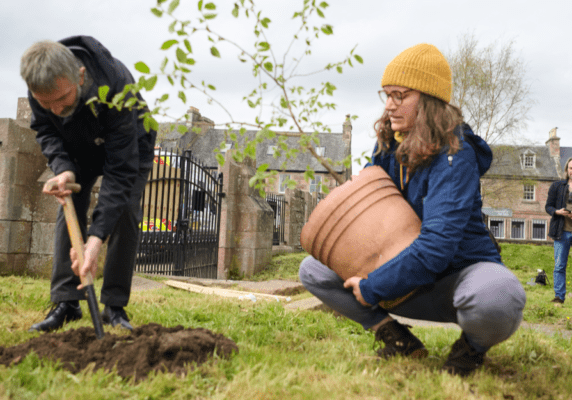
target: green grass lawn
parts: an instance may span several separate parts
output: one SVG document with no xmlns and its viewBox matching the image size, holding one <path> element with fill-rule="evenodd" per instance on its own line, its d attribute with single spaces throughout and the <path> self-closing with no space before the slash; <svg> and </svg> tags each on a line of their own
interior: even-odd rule
<svg viewBox="0 0 572 400">
<path fill-rule="evenodd" d="M 373 333 L 364 331 L 358 324 L 333 314 L 315 311 L 288 311 L 278 302 L 228 299 L 188 292 L 171 288 L 133 293 L 127 311 L 134 325 L 156 322 L 166 326 L 204 327 L 233 339 L 241 349 L 231 360 L 216 360 L 193 369 L 184 377 L 161 373 L 137 384 L 120 378 L 114 373 L 86 371 L 75 375 L 53 363 L 29 356 L 20 364 L 9 367 L 0 366 L 0 399 L 313 399 L 567 399 L 572 397 L 572 342 L 558 334 L 550 336 L 520 328 L 513 337 L 490 350 L 486 366 L 467 378 L 452 377 L 439 371 L 460 331 L 442 328 L 414 327 L 414 332 L 426 345 L 431 355 L 423 360 L 396 359 L 388 361 L 376 359 L 372 350 Z M 39 334 L 26 332 L 29 326 L 43 318 L 49 306 L 49 281 L 24 277 L 0 277 L 0 344 L 5 347 L 24 342 Z M 552 287 L 530 286 L 525 283 L 535 277 L 537 268 L 545 269 L 552 283 L 552 248 L 547 246 L 503 245 L 503 259 L 523 283 L 528 297 L 525 321 L 555 325 L 564 331 L 569 328 L 570 304 L 557 308 L 549 302 L 554 296 Z M 278 279 L 297 280 L 297 266 L 305 254 L 289 254 L 274 258 L 272 268 L 254 276 L 255 280 Z M 82 304 L 84 319 L 67 324 L 65 329 L 91 325 L 86 304 Z M 101 284 L 98 280 L 95 285 L 98 292 Z"/>
</svg>

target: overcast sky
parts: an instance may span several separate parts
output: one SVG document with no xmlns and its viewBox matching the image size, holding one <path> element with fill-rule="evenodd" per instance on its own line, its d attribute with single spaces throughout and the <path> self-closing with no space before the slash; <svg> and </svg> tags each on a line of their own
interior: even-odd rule
<svg viewBox="0 0 572 400">
<path fill-rule="evenodd" d="M 334 35 L 317 42 L 312 55 L 301 67 L 301 71 L 311 71 L 330 62 L 341 60 L 356 44 L 356 53 L 363 57 L 364 64 L 344 69 L 344 74 L 330 73 L 317 75 L 303 82 L 305 86 L 331 80 L 338 88 L 333 100 L 338 106 L 336 112 L 323 114 L 322 119 L 336 132 L 340 132 L 346 114 L 358 115 L 358 119 L 354 121 L 352 151 L 355 156 L 371 149 L 374 141 L 372 126 L 383 110 L 377 93 L 385 66 L 404 49 L 423 42 L 434 44 L 444 53 L 456 47 L 459 36 L 472 32 L 483 46 L 513 40 L 518 54 L 525 63 L 534 102 L 527 128 L 520 133 L 522 137 L 537 144 L 545 144 L 550 129 L 557 127 L 562 146 L 572 146 L 572 53 L 569 41 L 572 37 L 572 2 L 567 0 L 521 1 L 404 0 L 396 1 L 372 0 L 330 0 L 325 21 L 333 26 Z M 0 118 L 15 118 L 17 98 L 26 96 L 26 87 L 19 75 L 20 58 L 25 49 L 38 40 L 49 39 L 55 40 L 74 35 L 90 35 L 101 41 L 115 57 L 121 60 L 138 76 L 132 65 L 143 60 L 155 71 L 166 53 L 159 50 L 162 43 L 170 38 L 167 27 L 170 20 L 153 16 L 150 11 L 156 2 L 148 0 L 105 0 L 91 1 L 65 0 L 19 0 L 3 2 L 0 18 L 1 57 L 0 62 Z M 234 52 L 223 44 L 217 45 L 222 54 L 221 60 L 210 57 L 208 41 L 192 39 L 194 56 L 198 60 L 190 78 L 195 82 L 205 81 L 217 87 L 217 97 L 239 122 L 251 118 L 249 108 L 241 98 L 256 86 L 248 69 L 236 61 Z M 266 0 L 258 2 L 263 13 L 271 19 L 271 41 L 277 48 L 293 35 L 297 25 L 290 20 L 298 0 Z M 211 25 L 213 29 L 243 44 L 252 46 L 251 28 L 229 14 L 234 1 L 218 0 L 219 15 Z M 172 95 L 169 105 L 173 116 L 183 115 L 189 105 L 197 107 L 203 115 L 219 123 L 228 122 L 228 117 L 219 106 L 208 104 L 202 95 L 188 92 L 187 107 Z M 176 14 L 182 20 L 196 17 L 196 1 L 181 0 L 181 6 Z M 158 84 L 154 92 L 142 94 L 150 104 L 168 90 L 168 84 Z"/>
</svg>

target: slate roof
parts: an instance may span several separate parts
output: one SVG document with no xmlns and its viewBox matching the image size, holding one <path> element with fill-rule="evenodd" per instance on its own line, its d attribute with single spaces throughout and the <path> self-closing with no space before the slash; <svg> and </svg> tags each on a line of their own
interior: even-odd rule
<svg viewBox="0 0 572 400">
<path fill-rule="evenodd" d="M 550 156 L 550 149 L 546 146 L 491 146 L 493 151 L 493 161 L 491 167 L 485 176 L 518 177 L 526 177 L 538 180 L 558 180 L 560 179 L 558 170 L 559 166 L 556 160 Z M 527 154 L 536 155 L 536 161 L 533 168 L 524 168 L 521 161 L 521 156 Z"/>
<path fill-rule="evenodd" d="M 163 141 L 163 147 L 171 146 L 187 150 L 190 143 L 196 138 L 190 149 L 195 157 L 201 161 L 207 167 L 214 168 L 218 166 L 213 149 L 219 147 L 222 142 L 231 143 L 230 137 L 225 141 L 226 129 L 211 129 L 199 135 L 193 132 L 188 132 L 183 135 L 177 133 L 175 127 L 175 131 L 168 134 L 167 139 Z M 341 160 L 346 156 L 345 150 L 346 146 L 342 138 L 342 133 L 319 133 L 320 147 L 325 147 L 324 157 L 334 161 Z M 289 172 L 304 172 L 308 166 L 316 172 L 328 172 L 309 152 L 300 152 L 295 160 L 288 161 L 285 170 Z M 284 155 L 278 158 L 268 155 L 268 146 L 277 144 L 277 138 L 267 140 L 257 146 L 257 166 L 268 162 L 270 170 L 282 170 L 282 164 L 286 159 Z M 232 131 L 236 134 L 239 146 L 243 146 L 246 138 L 253 139 L 259 131 L 248 130 L 242 137 L 238 131 Z M 290 148 L 298 147 L 298 137 L 287 137 L 285 141 Z M 344 167 L 340 165 L 333 168 L 338 173 L 344 172 Z M 164 129 L 170 124 L 165 124 L 160 129 Z M 236 142 L 231 146 L 236 149 Z"/>
<path fill-rule="evenodd" d="M 561 169 L 563 172 L 566 163 L 569 158 L 572 158 L 572 147 L 560 147 L 560 159 Z"/>
</svg>

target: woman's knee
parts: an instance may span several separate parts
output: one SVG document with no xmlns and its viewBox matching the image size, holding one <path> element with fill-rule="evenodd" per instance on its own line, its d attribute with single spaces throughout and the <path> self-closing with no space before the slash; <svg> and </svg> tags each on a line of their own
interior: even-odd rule
<svg viewBox="0 0 572 400">
<path fill-rule="evenodd" d="M 314 286 L 328 286 L 332 281 L 336 281 L 336 284 L 340 279 L 336 273 L 311 256 L 308 256 L 301 262 L 299 270 L 299 277 L 301 282 L 305 287 Z"/>
<path fill-rule="evenodd" d="M 485 347 L 490 347 L 507 339 L 517 330 L 522 320 L 524 307 L 526 302 L 526 295 L 522 285 L 514 275 L 508 271 L 493 279 L 488 284 L 484 284 L 474 289 L 474 298 L 463 307 L 458 309 L 458 316 L 459 324 L 475 342 Z"/>
</svg>

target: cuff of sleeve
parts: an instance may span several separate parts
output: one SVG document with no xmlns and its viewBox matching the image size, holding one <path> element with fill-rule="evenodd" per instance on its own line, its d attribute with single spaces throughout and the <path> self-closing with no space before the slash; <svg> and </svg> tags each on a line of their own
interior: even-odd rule
<svg viewBox="0 0 572 400">
<path fill-rule="evenodd" d="M 368 279 L 362 279 L 359 283 L 361 294 L 365 301 L 370 304 L 373 305 L 377 304 L 380 300 L 376 298 L 369 283 Z"/>
</svg>

